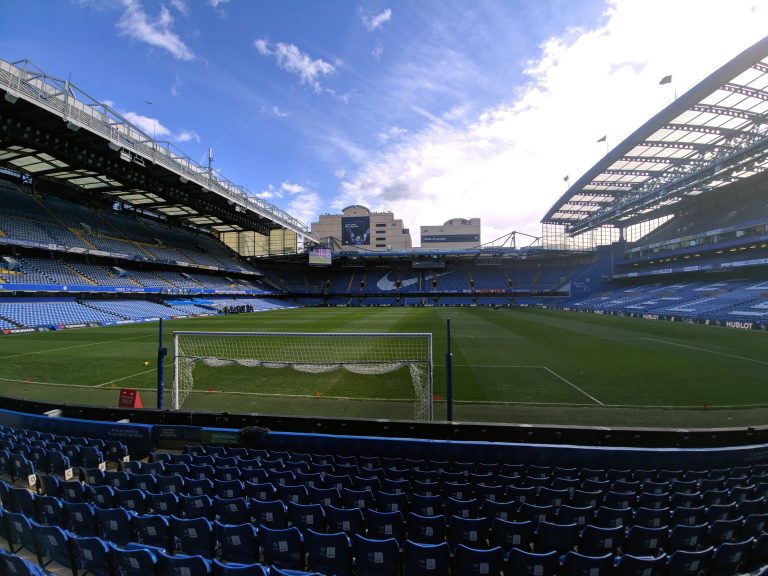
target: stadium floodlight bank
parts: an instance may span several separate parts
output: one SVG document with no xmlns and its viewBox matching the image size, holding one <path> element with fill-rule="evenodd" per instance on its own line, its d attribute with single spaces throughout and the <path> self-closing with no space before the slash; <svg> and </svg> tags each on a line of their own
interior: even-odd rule
<svg viewBox="0 0 768 576">
<path fill-rule="evenodd" d="M 174 372 L 172 403 L 174 409 L 179 409 L 194 388 L 193 368 L 198 362 L 213 367 L 236 365 L 248 367 L 281 368 L 289 367 L 301 372 L 320 373 L 342 369 L 357 374 L 385 374 L 407 366 L 413 383 L 415 399 L 414 416 L 416 420 L 433 420 L 433 382 L 432 333 L 332 333 L 230 332 L 176 331 L 173 334 Z"/>
</svg>

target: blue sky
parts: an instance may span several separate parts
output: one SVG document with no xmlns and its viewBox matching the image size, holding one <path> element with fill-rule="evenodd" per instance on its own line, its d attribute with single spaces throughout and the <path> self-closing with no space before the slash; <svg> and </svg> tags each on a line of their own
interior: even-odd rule
<svg viewBox="0 0 768 576">
<path fill-rule="evenodd" d="M 485 243 L 514 230 L 539 236 L 541 216 L 565 190 L 564 175 L 574 181 L 606 152 L 604 134 L 610 147 L 707 74 L 762 37 L 768 29 L 768 0 L 325 0 L 0 0 L 0 57 L 12 61 L 27 58 L 49 74 L 70 80 L 99 101 L 107 102 L 150 134 L 171 142 L 203 165 L 210 147 L 219 173 L 308 223 L 356 202 L 377 210 L 391 210 L 409 226 L 418 245 L 418 226 L 437 224 L 454 217 L 481 217 Z M 673 84 L 660 87 L 657 80 L 671 73 Z"/>
</svg>

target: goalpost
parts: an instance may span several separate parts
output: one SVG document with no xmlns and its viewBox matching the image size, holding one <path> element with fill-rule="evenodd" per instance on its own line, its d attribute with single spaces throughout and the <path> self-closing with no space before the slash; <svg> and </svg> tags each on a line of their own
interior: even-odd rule
<svg viewBox="0 0 768 576">
<path fill-rule="evenodd" d="M 174 371 L 172 403 L 174 409 L 179 409 L 194 388 L 193 369 L 198 362 L 215 367 L 235 364 L 247 367 L 281 368 L 288 367 L 298 371 L 320 373 L 341 369 L 358 374 L 384 374 L 408 366 L 416 397 L 414 415 L 416 420 L 433 420 L 433 373 L 431 333 L 327 333 L 225 332 L 175 331 L 173 335 Z"/>
</svg>

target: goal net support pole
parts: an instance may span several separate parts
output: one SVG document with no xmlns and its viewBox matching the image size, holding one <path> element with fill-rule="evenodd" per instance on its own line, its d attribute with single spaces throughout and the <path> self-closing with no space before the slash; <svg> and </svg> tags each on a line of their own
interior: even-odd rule
<svg viewBox="0 0 768 576">
<path fill-rule="evenodd" d="M 433 373 L 431 333 L 356 333 L 206 332 L 177 331 L 173 333 L 174 373 L 172 404 L 174 409 L 179 409 L 194 387 L 193 368 L 198 362 L 210 366 L 238 365 L 247 367 L 290 368 L 303 372 L 322 373 L 340 369 L 359 374 L 382 374 L 395 371 L 407 366 L 414 386 L 415 402 L 415 420 L 433 420 Z"/>
</svg>

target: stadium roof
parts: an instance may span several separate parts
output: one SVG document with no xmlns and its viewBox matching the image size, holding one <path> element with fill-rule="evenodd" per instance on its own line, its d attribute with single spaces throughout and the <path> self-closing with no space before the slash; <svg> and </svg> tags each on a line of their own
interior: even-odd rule
<svg viewBox="0 0 768 576">
<path fill-rule="evenodd" d="M 569 188 L 542 219 L 542 223 L 565 225 L 569 234 L 575 234 L 606 225 L 622 227 L 670 213 L 675 204 L 686 198 L 709 192 L 768 170 L 768 36 L 714 72 L 644 124 L 611 151 Z"/>
<path fill-rule="evenodd" d="M 0 134 L 0 165 L 38 177 L 72 185 L 84 191 L 100 193 L 114 200 L 220 232 L 254 230 L 266 234 L 271 230 L 283 228 L 294 231 L 300 236 L 314 240 L 308 227 L 286 212 L 224 178 L 209 166 L 202 166 L 168 142 L 156 141 L 105 103 L 97 101 L 68 81 L 48 75 L 27 60 L 8 62 L 0 59 L 0 91 L 5 92 L 0 104 L 0 118 L 3 130 Z"/>
</svg>

